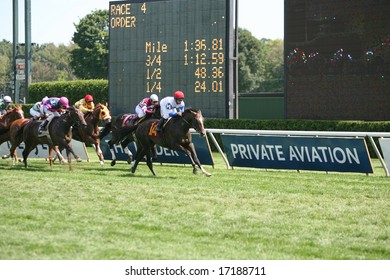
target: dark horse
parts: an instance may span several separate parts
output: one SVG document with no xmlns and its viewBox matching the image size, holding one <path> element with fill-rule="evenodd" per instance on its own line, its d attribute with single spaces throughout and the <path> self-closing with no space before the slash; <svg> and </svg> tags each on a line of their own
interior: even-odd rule
<svg viewBox="0 0 390 280">
<path fill-rule="evenodd" d="M 105 123 L 111 123 L 111 117 L 110 112 L 106 106 L 99 103 L 92 112 L 85 113 L 84 118 L 88 126 L 84 129 L 80 127 L 73 127 L 72 132 L 72 138 L 79 141 L 86 143 L 92 144 L 100 161 L 100 164 L 103 165 L 104 163 L 104 159 L 103 154 L 100 148 L 100 131 L 98 125 L 99 120 Z"/>
<path fill-rule="evenodd" d="M 40 136 L 38 134 L 38 129 L 41 121 L 33 121 L 28 123 L 23 130 L 23 140 L 25 144 L 25 148 L 23 152 L 23 161 L 27 169 L 27 158 L 31 151 L 39 144 L 47 144 L 49 147 L 50 155 L 49 153 L 50 167 L 54 163 L 51 154 L 52 149 L 56 150 L 58 157 L 62 160 L 64 159 L 59 151 L 66 148 L 69 167 L 71 171 L 71 153 L 76 159 L 80 159 L 74 152 L 70 144 L 72 137 L 71 127 L 73 125 L 86 127 L 87 125 L 82 112 L 74 107 L 70 107 L 68 111 L 58 117 L 53 118 L 51 122 L 48 125 L 48 135 Z"/>
<path fill-rule="evenodd" d="M 13 122 L 19 119 L 24 119 L 24 113 L 21 106 L 17 105 L 15 107 L 9 110 L 8 109 L 5 115 L 0 116 L 0 144 L 1 144 L 6 141 L 10 140 L 10 127 Z"/>
<path fill-rule="evenodd" d="M 151 119 L 145 121 L 139 125 L 135 132 L 137 148 L 136 160 L 135 160 L 131 169 L 131 173 L 135 173 L 138 164 L 141 159 L 146 156 L 147 165 L 155 177 L 156 174 L 153 169 L 151 158 L 150 156 L 153 148 L 156 144 L 176 151 L 183 151 L 189 158 L 193 167 L 193 173 L 197 175 L 197 165 L 206 176 L 212 176 L 202 166 L 198 159 L 192 140 L 192 136 L 188 129 L 193 128 L 202 136 L 206 136 L 206 132 L 203 123 L 204 119 L 200 110 L 192 109 L 186 109 L 182 115 L 182 117 L 172 118 L 167 122 L 162 132 L 158 133 L 155 131 L 159 120 Z"/>
<path fill-rule="evenodd" d="M 111 123 L 107 124 L 101 132 L 100 139 L 104 138 L 111 130 L 112 134 L 112 138 L 108 141 L 108 145 L 110 149 L 112 157 L 111 166 L 114 166 L 116 163 L 116 157 L 114 147 L 114 145 L 118 145 L 120 144 L 125 153 L 129 156 L 127 161 L 130 165 L 133 156 L 131 152 L 128 148 L 128 144 L 134 141 L 134 138 L 132 132 L 134 132 L 138 126 L 144 121 L 151 118 L 160 118 L 160 106 L 156 105 L 153 111 L 154 111 L 152 115 L 146 115 L 142 118 L 133 123 L 133 120 L 138 116 L 135 114 L 123 114 L 113 117 Z"/>
</svg>

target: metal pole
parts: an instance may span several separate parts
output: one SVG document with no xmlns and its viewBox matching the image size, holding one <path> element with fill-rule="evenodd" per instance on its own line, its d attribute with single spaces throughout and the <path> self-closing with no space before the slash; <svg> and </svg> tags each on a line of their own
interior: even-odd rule
<svg viewBox="0 0 390 280">
<path fill-rule="evenodd" d="M 28 87 L 30 83 L 31 71 L 31 63 L 32 65 L 31 56 L 31 0 L 25 0 L 25 95 L 24 97 L 28 100 L 29 100 Z"/>
<path fill-rule="evenodd" d="M 239 63 L 238 58 L 239 54 L 238 47 L 238 1 L 240 0 L 236 0 L 236 4 L 235 11 L 236 15 L 235 16 L 236 20 L 235 27 L 236 25 L 235 36 L 235 81 L 235 112 L 235 118 L 238 119 L 239 117 L 239 105 L 238 86 L 238 71 Z"/>
<path fill-rule="evenodd" d="M 16 78 L 16 58 L 18 54 L 18 46 L 19 42 L 18 41 L 19 36 L 18 15 L 18 0 L 13 0 L 13 64 L 12 62 L 13 68 L 12 70 L 13 74 L 13 97 L 14 101 L 19 99 L 19 82 Z"/>
</svg>

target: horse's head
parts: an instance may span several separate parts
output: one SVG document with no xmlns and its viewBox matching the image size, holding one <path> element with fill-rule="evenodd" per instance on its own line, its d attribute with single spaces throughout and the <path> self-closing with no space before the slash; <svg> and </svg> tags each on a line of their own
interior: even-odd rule
<svg viewBox="0 0 390 280">
<path fill-rule="evenodd" d="M 153 109 L 153 117 L 156 118 L 160 119 L 161 117 L 161 106 L 158 104 L 154 106 Z"/>
<path fill-rule="evenodd" d="M 105 123 L 110 123 L 111 121 L 111 117 L 109 109 L 104 105 L 99 103 L 96 107 L 95 110 L 99 110 L 99 119 Z"/>
<path fill-rule="evenodd" d="M 183 115 L 183 117 L 191 126 L 194 129 L 203 137 L 206 135 L 206 131 L 204 127 L 204 119 L 202 114 L 200 110 L 189 108 L 190 109 L 186 109 Z"/>
<path fill-rule="evenodd" d="M 7 125 L 14 121 L 18 119 L 23 119 L 24 117 L 24 112 L 21 106 L 20 105 L 16 105 L 11 109 L 7 110 L 6 114 L 3 115 L 1 119 L 5 124 L 6 125 Z"/>
<path fill-rule="evenodd" d="M 72 106 L 73 107 L 69 107 L 69 113 L 70 117 L 75 124 L 77 126 L 83 128 L 87 127 L 87 124 L 84 118 L 84 116 L 82 112 L 78 109 Z"/>
</svg>

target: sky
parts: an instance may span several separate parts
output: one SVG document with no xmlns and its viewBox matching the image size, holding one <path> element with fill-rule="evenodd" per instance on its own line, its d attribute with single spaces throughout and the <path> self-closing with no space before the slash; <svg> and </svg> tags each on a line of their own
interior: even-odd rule
<svg viewBox="0 0 390 280">
<path fill-rule="evenodd" d="M 57 45 L 62 44 L 70 45 L 75 29 L 74 25 L 79 23 L 80 19 L 93 11 L 101 9 L 108 9 L 110 0 L 31 0 L 31 18 L 32 30 L 31 41 L 38 44 L 53 43 Z M 283 39 L 284 31 L 284 0 L 238 0 L 239 9 L 238 7 L 238 26 L 249 30 L 253 36 L 259 39 L 263 38 L 272 39 Z M 4 39 L 12 42 L 12 14 L 13 0 L 0 0 L 0 41 Z M 24 0 L 19 0 L 19 43 L 24 42 Z"/>
</svg>

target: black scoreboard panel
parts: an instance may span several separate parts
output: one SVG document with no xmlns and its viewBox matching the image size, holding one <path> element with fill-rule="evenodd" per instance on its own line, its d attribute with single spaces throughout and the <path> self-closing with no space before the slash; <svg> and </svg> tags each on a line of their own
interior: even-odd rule
<svg viewBox="0 0 390 280">
<path fill-rule="evenodd" d="M 230 22 L 231 4 L 232 0 L 187 0 L 143 1 L 131 0 L 133 1 L 114 1 L 109 4 L 110 23 L 109 58 L 109 97 L 110 107 L 114 114 L 129 112 L 134 112 L 135 107 L 140 100 L 154 93 L 161 99 L 166 96 L 172 96 L 177 89 L 185 92 L 185 105 L 200 109 L 206 117 L 229 117 L 230 109 L 228 105 L 232 95 L 232 88 L 229 53 L 231 49 L 230 35 L 232 28 Z"/>
<path fill-rule="evenodd" d="M 285 0 L 285 37 L 286 117 L 292 119 L 313 119 L 366 120 L 374 121 L 390 119 L 390 96 L 389 92 L 390 84 L 390 0 L 365 1 L 361 0 Z"/>
</svg>

